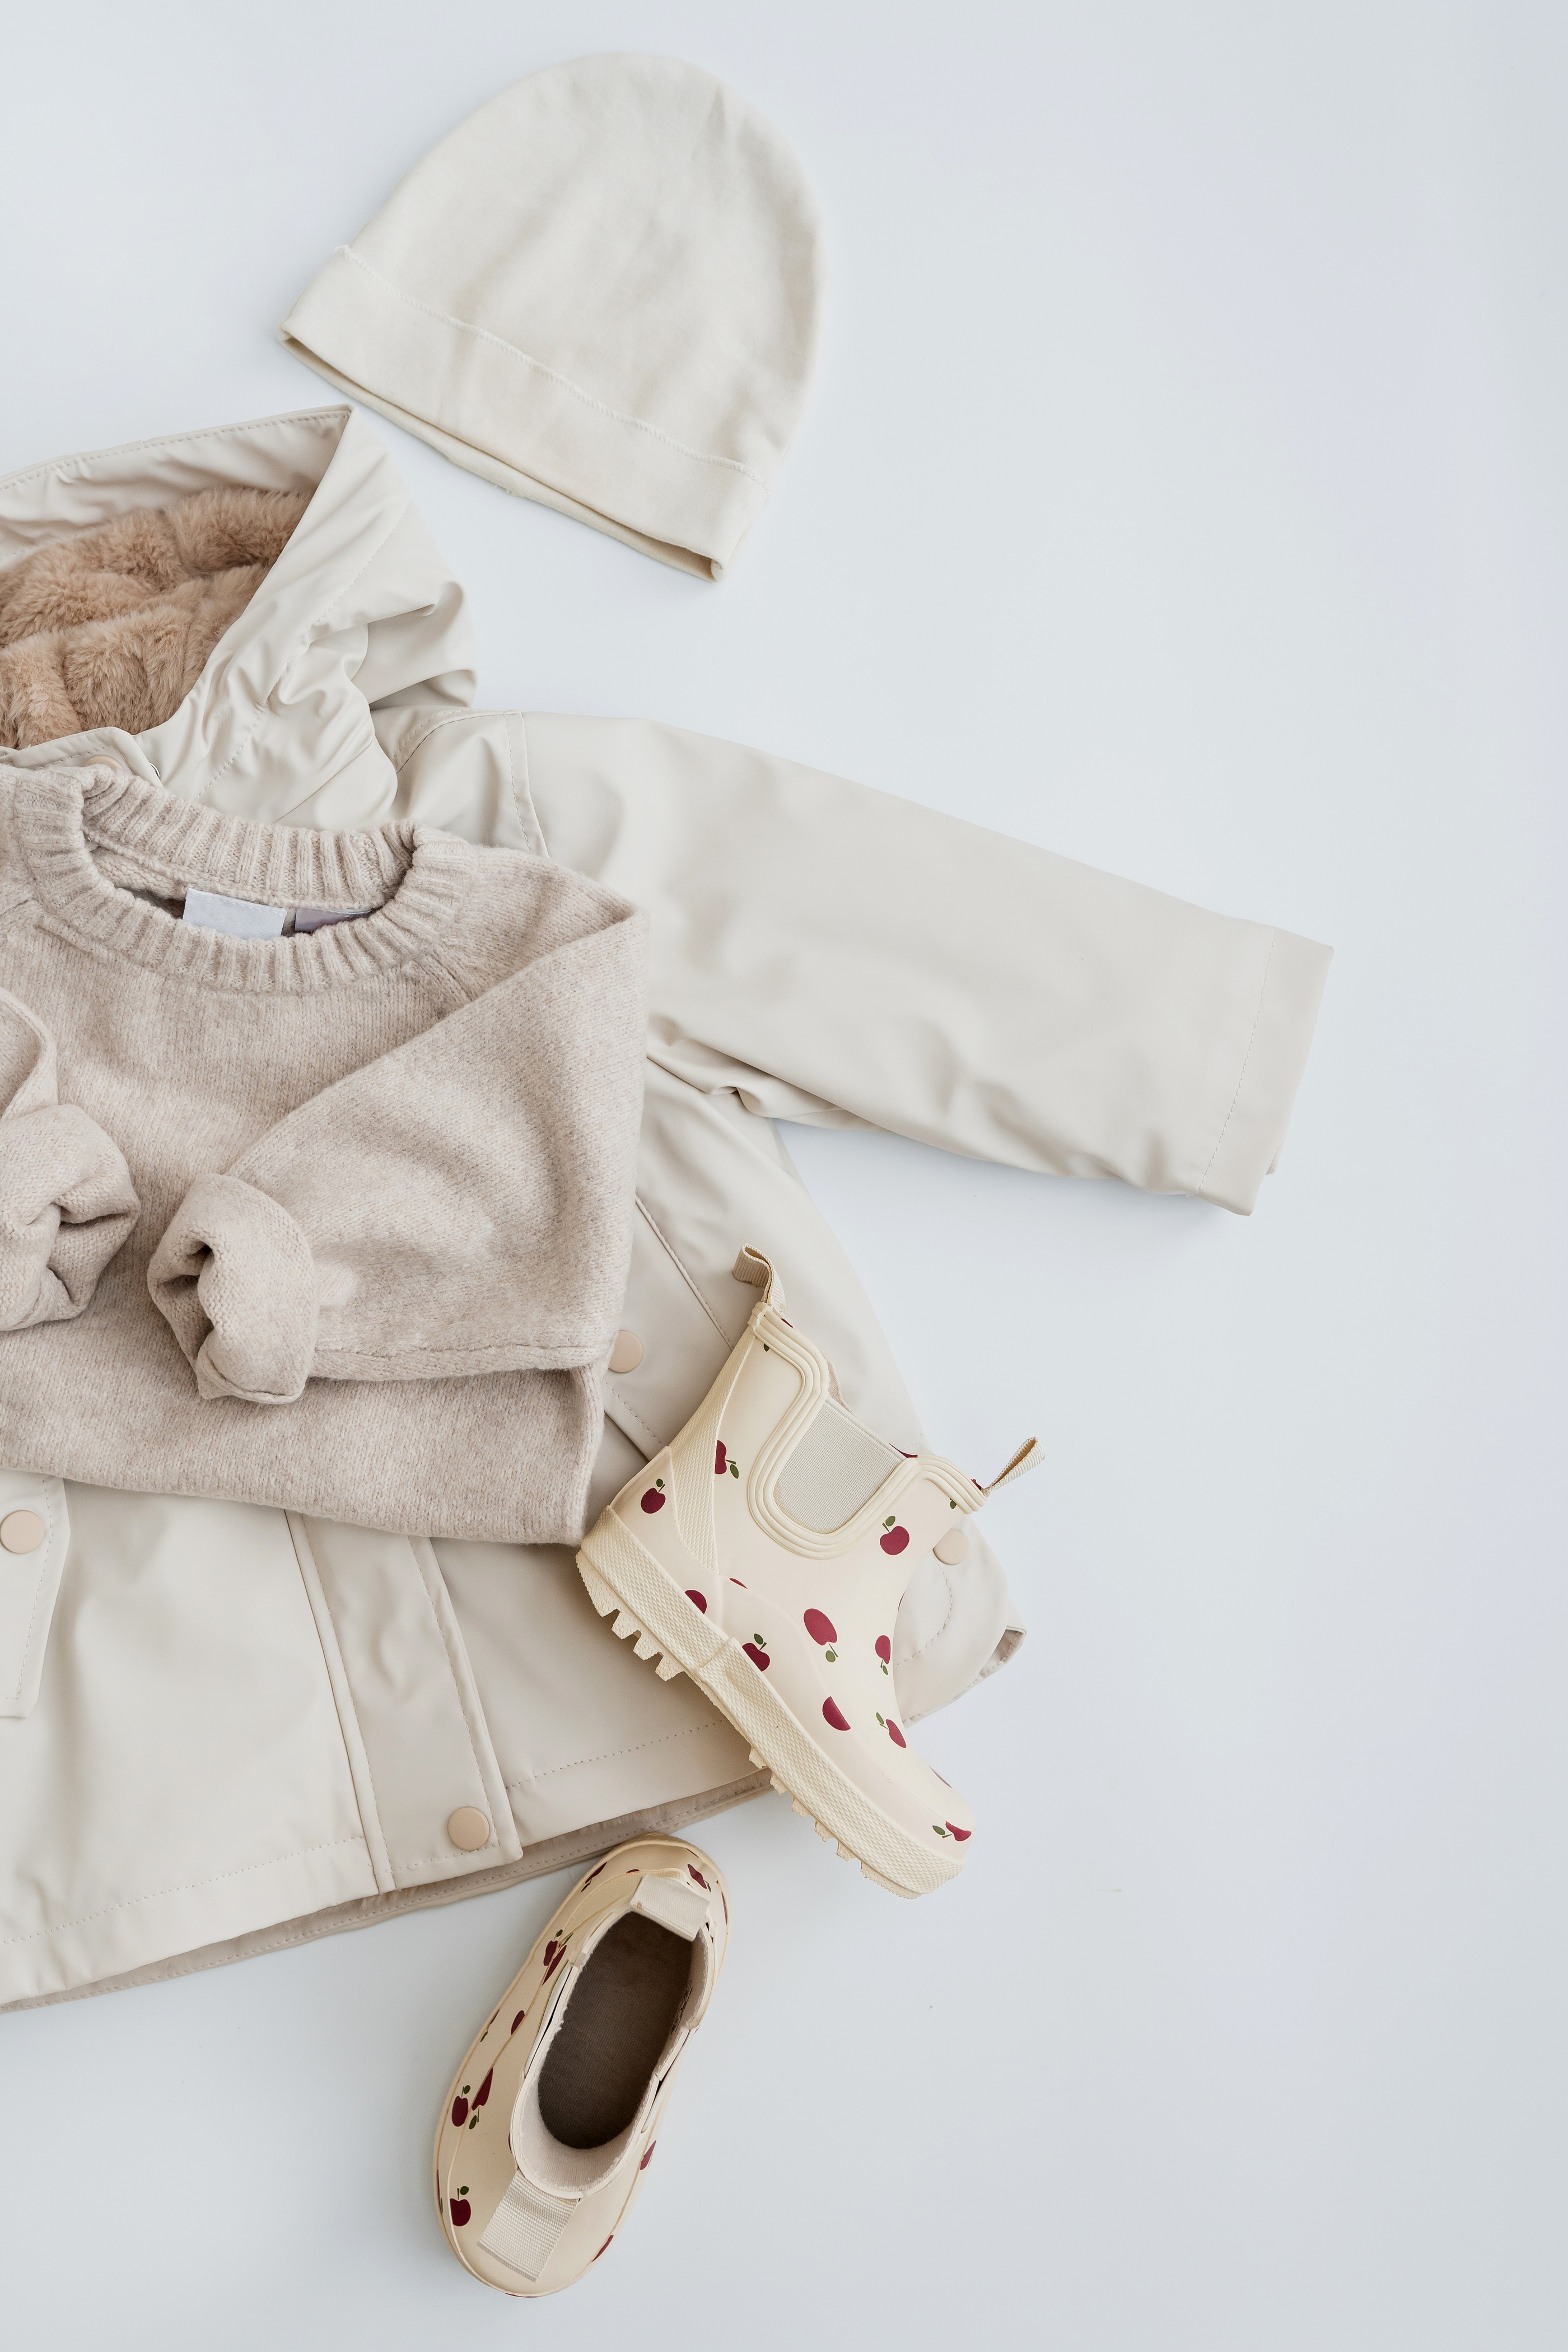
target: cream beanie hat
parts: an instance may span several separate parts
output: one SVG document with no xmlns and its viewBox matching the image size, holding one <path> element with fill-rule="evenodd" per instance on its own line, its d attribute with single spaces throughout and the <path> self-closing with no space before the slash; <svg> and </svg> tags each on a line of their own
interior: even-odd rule
<svg viewBox="0 0 1568 2352">
<path fill-rule="evenodd" d="M 473 114 L 419 163 L 352 245 L 339 248 L 296 303 L 279 331 L 284 344 L 331 382 L 498 486 L 574 516 L 663 561 L 712 579 L 723 575 L 765 501 L 803 414 L 816 344 L 825 272 L 819 212 L 797 159 L 770 123 L 712 76 L 679 60 L 612 53 L 553 67 L 510 87 Z"/>
</svg>

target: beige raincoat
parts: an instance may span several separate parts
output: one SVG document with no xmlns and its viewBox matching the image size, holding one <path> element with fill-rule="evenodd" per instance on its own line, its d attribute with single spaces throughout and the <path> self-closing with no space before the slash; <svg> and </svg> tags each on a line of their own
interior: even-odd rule
<svg viewBox="0 0 1568 2352">
<path fill-rule="evenodd" d="M 742 1242 L 762 1246 L 786 1275 L 791 1312 L 832 1357 L 848 1405 L 895 1444 L 919 1446 L 917 1417 L 862 1288 L 794 1171 L 773 1120 L 875 1127 L 1033 1171 L 1109 1176 L 1248 1212 L 1281 1142 L 1310 1038 L 1329 951 L 1284 932 L 1213 914 L 842 781 L 657 724 L 477 712 L 466 604 L 368 423 L 340 406 L 56 462 L 0 481 L 0 566 L 122 514 L 226 483 L 305 494 L 302 520 L 172 718 L 137 737 L 105 728 L 0 755 L 31 771 L 109 753 L 173 793 L 252 818 L 334 828 L 403 817 L 552 856 L 648 909 L 651 1019 L 632 1273 L 622 1321 L 642 1347 L 635 1370 L 613 1374 L 591 1512 L 679 1428 L 719 1369 L 755 1299 L 730 1273 Z M 0 1468 L 0 1514 L 37 1513 L 47 1539 L 0 1559 L 0 2005 L 49 1999 L 189 1970 L 556 1867 L 648 1827 L 678 1828 L 766 1785 L 737 1738 L 686 1679 L 660 1683 L 595 1617 L 565 1549 L 386 1536 L 277 1509 L 109 1491 Z M 998 1561 L 978 1534 L 961 1567 L 920 1566 L 900 1616 L 894 1670 L 906 1721 L 942 1706 L 1004 1663 L 1021 1636 Z"/>
</svg>

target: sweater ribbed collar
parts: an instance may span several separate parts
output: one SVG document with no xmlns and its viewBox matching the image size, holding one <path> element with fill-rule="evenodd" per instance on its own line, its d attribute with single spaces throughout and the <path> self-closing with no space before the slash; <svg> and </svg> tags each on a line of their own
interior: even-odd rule
<svg viewBox="0 0 1568 2352">
<path fill-rule="evenodd" d="M 447 927 L 457 909 L 465 845 L 432 828 L 399 823 L 367 831 L 334 833 L 249 822 L 177 797 L 117 766 L 18 773 L 13 786 L 16 828 L 40 903 L 68 929 L 138 963 L 222 989 L 299 993 L 356 982 L 421 955 Z M 110 879 L 113 872 L 163 896 L 181 897 L 187 886 L 273 906 L 376 909 L 360 919 L 276 939 L 242 940 L 178 919 Z"/>
</svg>

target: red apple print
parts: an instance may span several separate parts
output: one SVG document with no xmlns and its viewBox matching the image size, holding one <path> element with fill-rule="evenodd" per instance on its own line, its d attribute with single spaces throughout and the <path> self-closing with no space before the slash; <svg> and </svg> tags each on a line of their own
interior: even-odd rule
<svg viewBox="0 0 1568 2352">
<path fill-rule="evenodd" d="M 699 1870 L 693 1864 L 688 1864 L 689 1874 L 692 1878 L 705 1892 L 709 1891 L 708 1883 Z"/>
<path fill-rule="evenodd" d="M 513 2020 L 510 2029 L 510 2033 L 515 2034 L 526 2016 L 526 2009 L 519 2011 Z"/>
<path fill-rule="evenodd" d="M 831 1697 L 824 1701 L 822 1711 L 825 1719 L 830 1727 L 842 1731 L 849 1730 L 850 1726 L 835 1701 Z"/>
<path fill-rule="evenodd" d="M 876 1654 L 885 1669 L 890 1661 L 890 1639 L 886 1634 L 877 1637 L 875 1644 Z"/>
<path fill-rule="evenodd" d="M 466 2198 L 458 2197 L 448 2200 L 452 2221 L 455 2227 L 462 2227 L 471 2220 L 471 2205 Z"/>
<path fill-rule="evenodd" d="M 614 2233 L 612 2232 L 610 2237 L 607 2237 L 603 2245 L 598 2249 L 597 2252 L 593 2259 L 596 2261 L 607 2248 L 612 2242 Z"/>
<path fill-rule="evenodd" d="M 742 1645 L 745 1653 L 760 1670 L 766 1671 L 771 1662 L 764 1650 L 755 1643 L 748 1642 Z"/>
<path fill-rule="evenodd" d="M 655 2150 L 658 2142 L 650 2144 L 640 2161 L 638 2170 L 646 2169 Z"/>
<path fill-rule="evenodd" d="M 640 1499 L 642 1511 L 648 1514 L 655 1513 L 663 1508 L 666 1499 L 662 1479 L 657 1479 L 654 1486 L 645 1491 Z"/>
<path fill-rule="evenodd" d="M 883 1523 L 886 1529 L 880 1538 L 880 1544 L 885 1552 L 895 1556 L 901 1553 L 908 1546 L 910 1539 L 908 1531 L 890 1518 Z"/>
<path fill-rule="evenodd" d="M 821 1645 L 836 1643 L 837 1638 L 835 1628 L 826 1615 L 819 1610 L 809 1608 L 804 1613 L 805 1627 L 815 1642 Z"/>
<path fill-rule="evenodd" d="M 886 1727 L 893 1743 L 901 1748 L 907 1748 L 907 1742 L 899 1726 L 891 1718 L 886 1720 Z"/>
<path fill-rule="evenodd" d="M 450 2119 L 453 2128 L 460 2128 L 467 2119 L 468 2112 L 468 2102 L 467 2098 L 458 2094 L 454 2099 L 451 2110 Z"/>
<path fill-rule="evenodd" d="M 721 1440 L 716 1444 L 715 1466 L 715 1475 L 721 1476 L 726 1474 L 728 1465 L 726 1447 L 724 1442 Z"/>
<path fill-rule="evenodd" d="M 544 1960 L 543 1976 L 546 1980 L 555 1969 L 563 1954 L 564 1945 L 552 1939 L 547 1944 Z"/>
<path fill-rule="evenodd" d="M 473 2105 L 477 2109 L 486 2105 L 489 2095 L 493 2076 L 493 2067 L 486 2075 L 478 2091 L 474 2095 Z"/>
<path fill-rule="evenodd" d="M 704 1594 L 689 1588 L 684 1595 L 700 1612 L 706 1614 L 707 1603 Z"/>
<path fill-rule="evenodd" d="M 945 1826 L 952 1836 L 959 1842 L 965 1842 L 971 1837 L 972 1833 L 969 1830 L 962 1829 L 948 1822 Z"/>
</svg>

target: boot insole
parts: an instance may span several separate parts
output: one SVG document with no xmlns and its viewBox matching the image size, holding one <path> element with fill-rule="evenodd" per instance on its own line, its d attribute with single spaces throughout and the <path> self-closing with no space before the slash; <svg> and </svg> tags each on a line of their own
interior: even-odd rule
<svg viewBox="0 0 1568 2352">
<path fill-rule="evenodd" d="M 547 2129 L 563 2145 L 575 2148 L 599 2147 L 629 2125 L 667 2042 L 690 1975 L 691 1944 L 641 1914 L 627 1914 L 599 1942 L 568 2002 L 566 2012 L 539 2080 L 540 2114 Z"/>
</svg>

